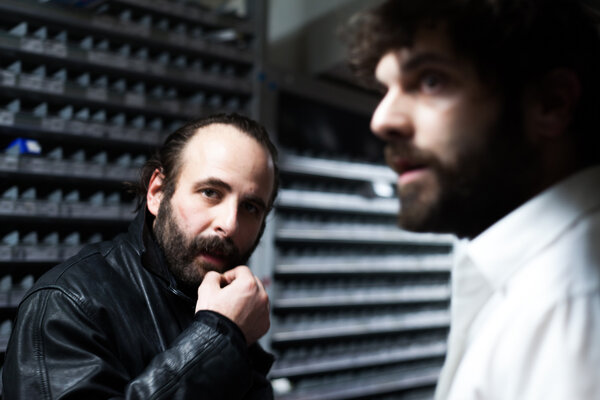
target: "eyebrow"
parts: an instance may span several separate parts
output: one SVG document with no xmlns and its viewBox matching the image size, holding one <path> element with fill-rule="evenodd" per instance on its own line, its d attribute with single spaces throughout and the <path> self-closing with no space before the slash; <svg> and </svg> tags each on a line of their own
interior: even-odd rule
<svg viewBox="0 0 600 400">
<path fill-rule="evenodd" d="M 195 182 L 193 186 L 195 190 L 201 189 L 202 187 L 209 186 L 220 188 L 228 192 L 232 190 L 231 186 L 226 182 L 218 178 L 210 177 L 200 181 Z M 251 195 L 247 195 L 243 197 L 245 201 L 249 201 L 257 204 L 258 207 L 262 208 L 262 210 L 266 210 L 267 206 L 265 202 L 259 196 Z"/>
<path fill-rule="evenodd" d="M 222 180 L 217 178 L 211 177 L 210 177 L 203 180 L 195 182 L 193 187 L 196 190 L 208 185 L 209 186 L 218 187 L 224 189 L 228 191 L 231 191 L 231 187 L 229 184 Z"/>
<path fill-rule="evenodd" d="M 455 60 L 446 56 L 437 53 L 427 52 L 422 52 L 424 53 L 419 53 L 409 58 L 408 60 L 401 64 L 401 71 L 408 72 L 413 71 L 421 67 L 426 64 L 442 64 L 450 66 L 454 66 L 457 64 Z"/>
</svg>

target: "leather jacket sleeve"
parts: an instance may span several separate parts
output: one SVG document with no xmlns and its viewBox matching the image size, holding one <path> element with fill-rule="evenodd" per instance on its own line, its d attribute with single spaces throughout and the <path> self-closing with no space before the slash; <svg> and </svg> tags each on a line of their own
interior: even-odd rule
<svg viewBox="0 0 600 400">
<path fill-rule="evenodd" d="M 3 373 L 4 399 L 119 399 L 253 399 L 272 398 L 272 390 L 259 356 L 254 355 L 255 349 L 247 347 L 240 329 L 225 317 L 209 311 L 198 312 L 188 327 L 162 353 L 148 355 L 149 362 L 136 377 L 131 375 L 123 364 L 110 336 L 99 322 L 103 319 L 97 315 L 101 310 L 91 309 L 73 295 L 59 289 L 46 288 L 30 294 L 21 305 L 7 351 Z"/>
</svg>

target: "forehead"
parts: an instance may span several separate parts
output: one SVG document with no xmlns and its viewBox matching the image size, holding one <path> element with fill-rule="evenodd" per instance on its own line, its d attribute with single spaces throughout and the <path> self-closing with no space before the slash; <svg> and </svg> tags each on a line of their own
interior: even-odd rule
<svg viewBox="0 0 600 400">
<path fill-rule="evenodd" d="M 183 150 L 181 174 L 180 178 L 193 179 L 200 179 L 207 176 L 231 180 L 240 179 L 247 179 L 249 183 L 253 182 L 261 186 L 272 184 L 274 177 L 273 163 L 270 154 L 267 149 L 253 138 L 233 126 L 224 124 L 213 124 L 208 126 L 200 128 L 188 142 Z"/>
<path fill-rule="evenodd" d="M 416 31 L 413 39 L 410 45 L 395 49 L 391 49 L 381 57 L 376 67 L 375 74 L 377 79 L 385 85 L 391 74 L 401 74 L 404 72 L 409 72 L 425 65 L 437 64 L 448 67 L 461 68 L 467 66 L 472 69 L 469 61 L 463 57 L 459 56 L 449 38 L 446 28 L 443 25 L 439 24 L 434 26 L 420 28 Z"/>
</svg>

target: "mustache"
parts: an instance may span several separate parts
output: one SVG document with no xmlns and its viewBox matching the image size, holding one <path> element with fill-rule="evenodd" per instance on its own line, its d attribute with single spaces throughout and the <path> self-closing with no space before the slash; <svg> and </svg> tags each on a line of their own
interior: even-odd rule
<svg viewBox="0 0 600 400">
<path fill-rule="evenodd" d="M 221 238 L 217 236 L 204 237 L 200 236 L 194 238 L 189 245 L 189 253 L 196 255 L 202 253 L 214 254 L 226 259 L 230 263 L 237 263 L 240 258 L 240 252 L 230 238 Z"/>
<path fill-rule="evenodd" d="M 400 144 L 397 143 L 393 144 L 387 144 L 384 149 L 384 155 L 386 163 L 394 169 L 394 165 L 398 160 L 402 160 L 404 163 L 408 163 L 412 165 L 433 165 L 437 164 L 437 159 L 434 155 L 427 151 L 421 150 L 407 143 Z"/>
</svg>

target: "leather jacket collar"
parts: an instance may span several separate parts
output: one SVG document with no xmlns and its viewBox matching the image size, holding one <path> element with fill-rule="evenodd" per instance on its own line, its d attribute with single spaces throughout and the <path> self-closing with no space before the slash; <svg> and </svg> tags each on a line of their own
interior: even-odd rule
<svg viewBox="0 0 600 400">
<path fill-rule="evenodd" d="M 180 289 L 176 279 L 170 271 L 166 262 L 164 254 L 162 250 L 157 243 L 152 230 L 152 225 L 155 217 L 147 210 L 145 201 L 129 227 L 130 236 L 133 246 L 141 257 L 143 266 L 166 283 L 171 291 L 195 303 L 196 299 Z"/>
</svg>

